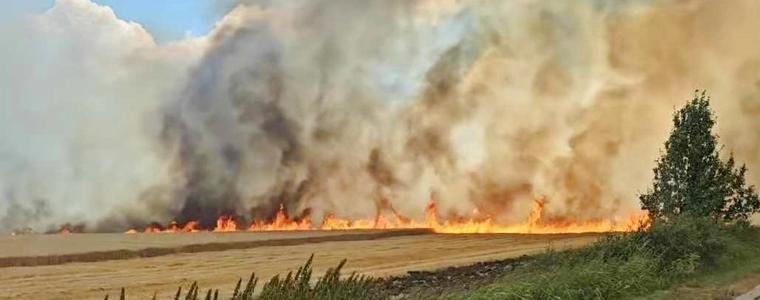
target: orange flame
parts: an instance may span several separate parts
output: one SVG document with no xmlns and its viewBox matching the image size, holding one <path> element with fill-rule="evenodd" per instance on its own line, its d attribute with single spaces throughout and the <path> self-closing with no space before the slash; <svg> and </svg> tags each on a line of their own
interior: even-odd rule
<svg viewBox="0 0 760 300">
<path fill-rule="evenodd" d="M 217 220 L 217 224 L 214 230 L 212 231 L 217 232 L 233 232 L 237 231 L 237 225 L 235 221 L 232 217 L 222 216 Z"/>
<path fill-rule="evenodd" d="M 427 206 L 424 221 L 418 222 L 396 214 L 394 219 L 388 219 L 380 213 L 373 219 L 361 219 L 353 220 L 339 218 L 332 214 L 327 214 L 319 225 L 313 225 L 308 216 L 298 220 L 289 219 L 282 205 L 271 222 L 255 221 L 244 230 L 251 231 L 295 231 L 318 230 L 351 230 L 374 229 L 430 229 L 438 233 L 456 234 L 471 233 L 520 233 L 543 234 L 569 233 L 606 232 L 623 232 L 634 231 L 648 226 L 649 220 L 645 213 L 633 214 L 626 221 L 601 220 L 581 222 L 559 221 L 547 221 L 544 217 L 544 210 L 546 201 L 536 199 L 525 223 L 506 225 L 495 224 L 491 218 L 477 219 L 439 221 L 435 202 L 431 201 Z M 199 231 L 196 222 L 189 222 L 180 228 L 176 222 L 172 222 L 165 230 L 156 224 L 147 227 L 143 232 L 148 233 L 162 233 L 193 232 Z M 234 218 L 227 216 L 220 216 L 212 232 L 233 232 L 238 231 L 238 225 Z M 138 233 L 133 228 L 126 233 Z M 476 208 L 473 215 L 481 215 Z"/>
<path fill-rule="evenodd" d="M 534 205 L 528 217 L 528 225 L 531 227 L 536 227 L 541 219 L 543 215 L 545 202 L 542 200 L 534 200 Z"/>
<path fill-rule="evenodd" d="M 254 222 L 249 226 L 248 231 L 280 231 L 287 230 L 291 231 L 298 230 L 310 230 L 311 228 L 310 220 L 306 218 L 300 221 L 296 221 L 288 219 L 283 206 L 282 203 L 272 223 L 267 223 L 260 221 Z"/>
<path fill-rule="evenodd" d="M 166 228 L 162 228 L 159 224 L 155 223 L 151 224 L 145 228 L 142 232 L 145 233 L 186 233 L 197 232 L 199 231 L 197 222 L 191 221 L 184 225 L 185 226 L 180 227 L 176 221 L 172 221 Z M 139 233 L 136 229 L 131 229 L 125 232 L 128 234 L 132 234 Z"/>
</svg>

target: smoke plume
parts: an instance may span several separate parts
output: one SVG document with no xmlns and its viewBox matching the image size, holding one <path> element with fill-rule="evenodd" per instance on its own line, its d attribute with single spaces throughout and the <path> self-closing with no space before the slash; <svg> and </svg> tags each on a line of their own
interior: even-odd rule
<svg viewBox="0 0 760 300">
<path fill-rule="evenodd" d="M 432 198 L 442 218 L 465 218 L 484 214 L 503 224 L 525 221 L 536 198 L 545 201 L 545 219 L 557 221 L 622 220 L 639 209 L 637 195 L 648 187 L 656 158 L 669 131 L 672 111 L 689 99 L 696 88 L 708 89 L 718 116 L 718 132 L 726 149 L 750 167 L 750 182 L 760 184 L 760 37 L 756 33 L 760 3 L 753 1 L 602 1 L 560 2 L 532 1 L 349 1 L 243 1 L 224 18 L 208 36 L 159 46 L 140 25 L 118 20 L 111 10 L 83 0 L 59 0 L 51 10 L 2 30 L 0 58 L 4 66 L 0 75 L 0 230 L 27 227 L 43 230 L 67 222 L 82 222 L 93 230 L 119 230 L 153 221 L 197 221 L 210 227 L 220 214 L 244 220 L 271 218 L 281 204 L 294 217 L 309 213 L 315 221 L 328 212 L 344 218 L 367 218 L 394 213 L 419 219 Z"/>
</svg>

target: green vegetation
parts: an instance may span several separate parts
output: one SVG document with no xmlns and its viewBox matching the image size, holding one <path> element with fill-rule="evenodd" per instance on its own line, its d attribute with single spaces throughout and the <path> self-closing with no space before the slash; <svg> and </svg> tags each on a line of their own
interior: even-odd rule
<svg viewBox="0 0 760 300">
<path fill-rule="evenodd" d="M 203 295 L 197 283 L 193 283 L 183 295 L 182 287 L 178 288 L 174 300 L 218 300 L 222 299 L 239 300 L 300 300 L 323 299 L 339 300 L 344 299 L 371 299 L 376 298 L 376 280 L 369 277 L 352 274 L 346 278 L 340 279 L 340 271 L 345 264 L 346 260 L 341 261 L 338 266 L 327 270 L 325 274 L 312 285 L 312 255 L 305 264 L 298 269 L 295 274 L 291 272 L 281 279 L 278 274 L 264 284 L 260 293 L 255 295 L 256 286 L 259 280 L 253 273 L 243 287 L 242 279 L 238 281 L 236 287 L 228 297 L 220 296 L 220 290 L 208 290 Z M 126 300 L 125 291 L 122 288 L 119 300 Z M 108 295 L 104 299 L 109 300 Z"/>
<path fill-rule="evenodd" d="M 662 290 L 640 298 L 648 299 L 731 299 L 747 291 L 760 284 L 760 256 L 755 248 L 760 247 L 757 243 L 743 241 L 743 243 L 734 245 L 741 253 L 725 260 L 721 266 L 711 269 L 710 272 L 700 272 L 671 287 L 666 290 Z"/>
<path fill-rule="evenodd" d="M 710 217 L 717 221 L 731 222 L 736 221 L 746 221 L 750 215 L 760 210 L 760 202 L 753 186 L 747 186 L 745 179 L 746 166 L 736 167 L 732 153 L 726 162 L 720 160 L 717 137 L 711 131 L 716 122 L 709 104 L 709 99 L 703 91 L 673 116 L 674 127 L 665 145 L 665 152 L 659 160 L 654 172 L 655 176 L 653 186 L 646 194 L 640 196 L 643 209 L 648 210 L 652 222 L 667 222 L 678 216 L 687 214 L 699 217 Z"/>
<path fill-rule="evenodd" d="M 547 253 L 536 257 L 532 262 L 507 274 L 497 283 L 466 295 L 452 295 L 452 299 L 616 299 L 643 296 L 699 276 L 724 271 L 757 259 L 760 255 L 760 231 L 754 228 L 738 226 L 720 226 L 708 219 L 682 217 L 670 224 L 654 224 L 651 230 L 607 237 L 588 248 L 572 251 Z"/>
</svg>

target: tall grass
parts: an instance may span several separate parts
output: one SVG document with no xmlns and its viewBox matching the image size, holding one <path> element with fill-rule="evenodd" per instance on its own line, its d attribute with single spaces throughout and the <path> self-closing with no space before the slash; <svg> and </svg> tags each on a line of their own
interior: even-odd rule
<svg viewBox="0 0 760 300">
<path fill-rule="evenodd" d="M 370 277 L 353 273 L 345 278 L 341 278 L 340 273 L 346 262 L 345 258 L 334 268 L 328 269 L 323 276 L 311 285 L 313 270 L 313 254 L 295 273 L 290 272 L 282 279 L 278 274 L 262 285 L 260 293 L 256 294 L 256 289 L 259 279 L 253 272 L 244 285 L 241 277 L 237 283 L 229 298 L 220 297 L 220 290 L 207 289 L 204 294 L 195 281 L 186 292 L 180 286 L 174 296 L 174 300 L 218 300 L 222 299 L 239 300 L 300 300 L 323 299 L 340 300 L 347 299 L 375 299 L 379 297 L 377 292 L 378 280 Z M 122 288 L 119 300 L 126 300 L 126 290 Z M 105 300 L 110 299 L 107 294 Z M 155 293 L 152 299 L 156 300 Z"/>
</svg>

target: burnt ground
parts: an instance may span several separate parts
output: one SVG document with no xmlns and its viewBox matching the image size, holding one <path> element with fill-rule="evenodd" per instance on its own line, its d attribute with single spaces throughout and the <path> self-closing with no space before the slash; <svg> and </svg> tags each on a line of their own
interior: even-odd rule
<svg viewBox="0 0 760 300">
<path fill-rule="evenodd" d="M 411 271 L 403 276 L 398 276 L 382 279 L 380 283 L 381 298 L 390 299 L 435 299 L 452 293 L 471 291 L 490 284 L 494 282 L 505 274 L 527 263 L 530 257 L 525 255 L 517 258 L 476 263 L 471 265 L 458 267 L 450 267 L 434 271 Z"/>
</svg>

